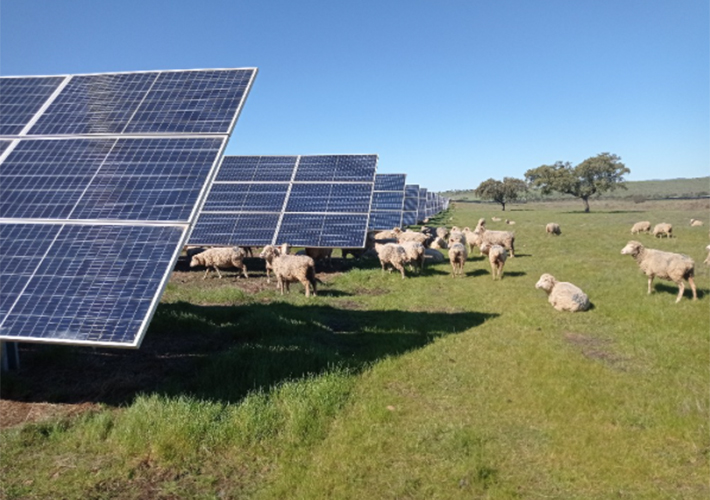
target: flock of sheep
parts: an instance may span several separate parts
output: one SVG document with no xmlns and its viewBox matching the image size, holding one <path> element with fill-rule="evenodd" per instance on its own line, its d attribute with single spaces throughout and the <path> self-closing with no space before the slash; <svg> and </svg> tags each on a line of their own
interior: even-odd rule
<svg viewBox="0 0 710 500">
<path fill-rule="evenodd" d="M 486 229 L 485 219 L 481 218 L 475 228 L 441 227 L 434 229 L 423 226 L 420 231 L 394 229 L 390 231 L 373 232 L 368 235 L 366 249 L 342 249 L 343 258 L 350 254 L 358 258 L 364 255 L 377 256 L 383 272 L 397 270 L 405 280 L 405 267 L 421 273 L 427 259 L 437 263 L 445 260 L 439 249 L 447 249 L 453 278 L 464 276 L 464 266 L 474 248 L 478 247 L 482 255 L 487 255 L 493 280 L 502 279 L 506 259 L 514 257 L 515 236 L 513 232 Z M 315 267 L 316 261 L 330 262 L 333 249 L 309 248 L 291 256 L 289 244 L 279 246 L 266 245 L 259 256 L 265 261 L 267 282 L 270 282 L 270 273 L 274 274 L 280 294 L 289 291 L 289 284 L 297 281 L 303 284 L 306 296 L 316 295 L 317 281 Z M 684 281 L 688 281 L 695 301 L 698 293 L 694 282 L 695 262 L 687 255 L 648 248 L 638 241 L 629 241 L 621 251 L 622 255 L 631 255 L 648 278 L 648 294 L 652 292 L 652 283 L 655 277 L 674 282 L 679 288 L 676 304 L 681 300 L 685 289 Z M 213 268 L 221 279 L 220 268 L 236 267 L 246 279 L 248 275 L 244 259 L 251 254 L 251 248 L 228 248 L 192 249 L 187 252 L 191 267 L 206 267 L 204 279 Z M 575 312 L 590 309 L 589 297 L 578 287 L 571 283 L 557 281 L 552 275 L 544 273 L 534 287 L 546 292 L 550 303 L 556 310 Z M 657 237 L 672 237 L 672 224 L 660 223 L 653 228 L 652 234 Z M 633 225 L 631 233 L 651 232 L 651 222 L 643 221 Z M 548 235 L 561 235 L 561 229 L 558 223 L 548 223 L 545 229 Z M 702 221 L 691 219 L 691 226 L 703 226 Z M 710 266 L 710 244 L 705 248 L 709 253 L 704 262 Z"/>
</svg>

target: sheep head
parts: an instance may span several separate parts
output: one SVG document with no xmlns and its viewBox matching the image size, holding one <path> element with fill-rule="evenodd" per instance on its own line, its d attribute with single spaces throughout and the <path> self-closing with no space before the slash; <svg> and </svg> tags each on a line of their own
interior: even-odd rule
<svg viewBox="0 0 710 500">
<path fill-rule="evenodd" d="M 644 247 L 640 242 L 636 241 L 629 241 L 625 247 L 621 251 L 621 255 L 631 255 L 635 257 L 641 252 Z"/>
<path fill-rule="evenodd" d="M 535 286 L 537 289 L 541 289 L 545 291 L 549 294 L 552 290 L 557 282 L 557 280 L 551 274 L 543 273 Z"/>
</svg>

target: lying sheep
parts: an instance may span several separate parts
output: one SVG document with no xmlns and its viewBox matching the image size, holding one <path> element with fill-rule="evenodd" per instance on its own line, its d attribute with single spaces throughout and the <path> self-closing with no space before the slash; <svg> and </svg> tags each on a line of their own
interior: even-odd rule
<svg viewBox="0 0 710 500">
<path fill-rule="evenodd" d="M 284 290 L 289 291 L 290 283 L 298 281 L 302 283 L 305 289 L 305 293 L 306 297 L 310 297 L 310 290 L 312 290 L 313 296 L 317 295 L 316 286 L 315 261 L 310 257 L 303 255 L 276 255 L 273 259 L 271 264 L 274 274 L 277 278 L 278 288 L 283 296 Z"/>
<path fill-rule="evenodd" d="M 449 258 L 452 268 L 452 277 L 460 276 L 464 276 L 464 266 L 468 256 L 468 251 L 465 244 L 458 242 L 452 242 L 449 247 Z"/>
<path fill-rule="evenodd" d="M 491 273 L 494 280 L 498 278 L 502 280 L 504 266 L 507 259 L 507 252 L 504 247 L 497 245 L 492 245 L 484 241 L 480 249 L 482 254 L 488 255 L 491 268 Z"/>
<path fill-rule="evenodd" d="M 481 244 L 485 242 L 492 244 L 497 244 L 503 246 L 509 253 L 511 258 L 515 258 L 514 251 L 514 246 L 515 236 L 513 232 L 488 230 L 483 226 L 480 226 L 474 232 L 474 244 L 480 248 Z"/>
<path fill-rule="evenodd" d="M 668 223 L 659 223 L 654 227 L 653 232 L 654 237 L 660 237 L 664 236 L 669 238 L 672 237 L 672 225 Z"/>
<path fill-rule="evenodd" d="M 631 233 L 633 234 L 637 234 L 641 232 L 651 233 L 651 225 L 650 221 L 641 221 L 634 224 L 631 229 Z"/>
<path fill-rule="evenodd" d="M 548 234 L 557 235 L 561 235 L 561 229 L 559 224 L 555 223 L 548 223 L 546 226 L 546 233 Z"/>
<path fill-rule="evenodd" d="M 395 228 L 394 233 L 399 244 L 405 241 L 415 241 L 420 243 L 423 245 L 428 241 L 428 235 L 420 232 L 411 231 L 411 230 L 402 231 L 398 228 Z"/>
<path fill-rule="evenodd" d="M 449 247 L 448 246 L 445 240 L 438 236 L 434 239 L 434 240 L 429 246 L 429 248 L 434 249 L 446 249 Z"/>
<path fill-rule="evenodd" d="M 698 227 L 703 226 L 703 222 L 702 221 L 697 219 L 691 218 L 690 221 L 690 225 L 693 227 Z"/>
<path fill-rule="evenodd" d="M 421 243 L 413 241 L 406 241 L 399 244 L 404 248 L 407 258 L 407 262 L 411 267 L 412 270 L 416 269 L 419 272 L 423 271 L 424 263 L 425 247 Z"/>
<path fill-rule="evenodd" d="M 405 273 L 403 265 L 407 263 L 407 257 L 405 249 L 401 245 L 393 243 L 381 244 L 378 243 L 374 245 L 382 267 L 382 272 L 384 273 L 387 264 L 400 271 L 403 280 L 405 278 Z"/>
<path fill-rule="evenodd" d="M 499 217 L 491 217 L 491 220 L 495 222 L 500 222 L 502 219 Z"/>
<path fill-rule="evenodd" d="M 548 300 L 553 307 L 559 311 L 568 311 L 572 312 L 585 311 L 590 307 L 589 298 L 580 288 L 568 282 L 558 282 L 551 274 L 544 273 L 534 287 L 544 290 L 548 295 Z"/>
<path fill-rule="evenodd" d="M 515 225 L 516 223 L 517 222 L 507 219 L 505 219 L 505 223 L 509 225 Z"/>
<path fill-rule="evenodd" d="M 652 282 L 655 277 L 666 280 L 672 281 L 678 285 L 679 291 L 676 301 L 677 304 L 681 299 L 683 295 L 685 287 L 683 281 L 684 279 L 688 281 L 691 287 L 693 295 L 693 300 L 697 299 L 696 287 L 694 283 L 694 261 L 687 255 L 646 248 L 640 243 L 636 241 L 629 241 L 625 247 L 621 250 L 621 255 L 631 255 L 636 261 L 640 268 L 648 277 L 648 294 L 651 294 L 652 288 Z"/>
<path fill-rule="evenodd" d="M 245 278 L 248 278 L 247 269 L 243 261 L 246 255 L 242 249 L 234 247 L 225 247 L 221 248 L 210 248 L 193 256 L 190 263 L 190 267 L 203 266 L 207 267 L 203 279 L 205 279 L 212 268 L 216 271 L 220 279 L 223 278 L 218 268 L 233 267 L 240 269 Z"/>
</svg>

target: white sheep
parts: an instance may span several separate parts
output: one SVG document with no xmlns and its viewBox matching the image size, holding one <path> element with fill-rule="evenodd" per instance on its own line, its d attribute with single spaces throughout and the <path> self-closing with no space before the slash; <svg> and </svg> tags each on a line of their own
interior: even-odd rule
<svg viewBox="0 0 710 500">
<path fill-rule="evenodd" d="M 484 226 L 480 226 L 473 232 L 474 236 L 474 244 L 480 248 L 482 243 L 487 242 L 491 244 L 497 244 L 503 246 L 509 253 L 511 258 L 515 258 L 514 251 L 514 246 L 515 236 L 513 232 L 507 231 L 501 231 L 487 230 Z"/>
<path fill-rule="evenodd" d="M 654 227 L 653 232 L 654 237 L 660 237 L 664 236 L 669 238 L 672 237 L 672 225 L 668 223 L 659 223 Z"/>
<path fill-rule="evenodd" d="M 502 219 L 499 217 L 491 217 L 491 220 L 495 222 L 500 222 Z"/>
<path fill-rule="evenodd" d="M 534 287 L 544 290 L 548 295 L 548 301 L 557 311 L 568 311 L 572 312 L 585 311 L 590 307 L 589 298 L 580 288 L 568 282 L 559 282 L 551 274 L 543 273 Z"/>
<path fill-rule="evenodd" d="M 279 255 L 283 254 L 287 254 L 290 249 L 289 245 L 285 243 L 281 246 L 281 249 L 273 245 L 267 245 L 263 247 L 262 251 L 259 256 L 261 258 L 265 261 L 265 268 L 267 280 L 267 283 L 270 283 L 270 271 L 273 271 L 272 263 L 274 258 Z"/>
<path fill-rule="evenodd" d="M 697 219 L 691 218 L 690 221 L 690 225 L 693 227 L 698 227 L 703 226 L 703 221 Z"/>
<path fill-rule="evenodd" d="M 509 225 L 515 225 L 516 223 L 517 222 L 507 219 L 505 219 L 505 223 Z"/>
<path fill-rule="evenodd" d="M 441 227 L 437 227 L 435 231 L 437 237 L 443 239 L 441 240 L 446 240 L 449 232 L 447 228 L 442 226 Z"/>
<path fill-rule="evenodd" d="M 423 245 L 427 242 L 428 238 L 429 238 L 427 234 L 410 230 L 402 231 L 398 228 L 395 228 L 394 233 L 396 236 L 398 243 L 402 243 L 405 241 L 415 241 L 420 243 Z"/>
<path fill-rule="evenodd" d="M 559 224 L 555 223 L 548 223 L 546 226 L 546 234 L 559 235 L 561 234 L 561 229 Z"/>
<path fill-rule="evenodd" d="M 440 237 L 437 236 L 434 240 L 430 245 L 429 248 L 434 249 L 444 249 L 448 248 L 448 246 L 445 240 Z"/>
<path fill-rule="evenodd" d="M 405 278 L 405 273 L 403 265 L 407 263 L 407 257 L 405 249 L 401 245 L 393 243 L 382 244 L 376 243 L 375 248 L 382 267 L 382 272 L 384 273 L 387 264 L 389 264 L 400 272 L 403 280 Z"/>
<path fill-rule="evenodd" d="M 460 276 L 464 276 L 464 266 L 468 256 L 468 251 L 465 244 L 458 242 L 454 242 L 449 244 L 449 249 L 448 253 L 450 262 L 452 267 L 452 277 Z"/>
<path fill-rule="evenodd" d="M 467 244 L 469 251 L 469 253 L 472 253 L 475 246 L 476 237 L 475 236 L 474 231 L 471 231 L 469 227 L 465 227 L 462 231 L 463 234 L 465 238 L 465 242 L 463 243 Z"/>
<path fill-rule="evenodd" d="M 651 233 L 651 225 L 650 221 L 641 221 L 634 224 L 631 229 L 631 233 L 633 234 L 637 234 L 641 232 Z"/>
<path fill-rule="evenodd" d="M 491 267 L 491 273 L 494 280 L 498 278 L 502 280 L 504 266 L 507 259 L 507 252 L 504 247 L 497 245 L 492 245 L 486 242 L 485 242 L 480 246 L 481 253 L 488 256 Z"/>
<path fill-rule="evenodd" d="M 274 274 L 277 278 L 278 288 L 283 296 L 284 290 L 289 291 L 290 283 L 298 281 L 302 283 L 305 289 L 306 298 L 310 296 L 311 288 L 313 295 L 317 295 L 316 288 L 315 262 L 311 257 L 303 255 L 290 255 L 278 255 L 274 257 L 271 264 Z"/>
<path fill-rule="evenodd" d="M 203 266 L 207 267 L 203 279 L 205 279 L 212 268 L 216 271 L 220 279 L 222 278 L 219 268 L 227 268 L 232 267 L 240 269 L 245 278 L 248 278 L 247 269 L 243 261 L 246 254 L 242 249 L 234 247 L 224 247 L 220 248 L 210 248 L 194 255 L 191 260 L 190 267 Z"/>
<path fill-rule="evenodd" d="M 414 241 L 406 241 L 399 244 L 404 248 L 407 258 L 407 262 L 411 267 L 412 270 L 416 269 L 420 272 L 423 271 L 424 263 L 425 247 L 421 243 Z"/>
<path fill-rule="evenodd" d="M 648 294 L 652 293 L 652 282 L 655 277 L 677 283 L 679 291 L 676 301 L 677 304 L 682 298 L 685 288 L 683 280 L 687 280 L 691 287 L 694 301 L 698 298 L 694 281 L 695 262 L 687 255 L 646 248 L 639 242 L 630 240 L 621 251 L 621 255 L 631 255 L 636 261 L 640 268 L 648 277 Z"/>
</svg>

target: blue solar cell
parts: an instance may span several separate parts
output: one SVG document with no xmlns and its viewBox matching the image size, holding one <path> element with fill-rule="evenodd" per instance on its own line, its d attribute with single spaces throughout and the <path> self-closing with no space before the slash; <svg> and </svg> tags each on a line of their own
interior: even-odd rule
<svg viewBox="0 0 710 500">
<path fill-rule="evenodd" d="M 29 229 L 24 227 L 13 228 L 18 237 L 11 241 L 33 240 L 45 247 L 50 240 L 48 253 L 41 261 L 24 290 L 0 324 L 0 335 L 7 339 L 20 339 L 64 341 L 74 343 L 104 343 L 113 345 L 136 346 L 146 326 L 146 317 L 155 299 L 155 292 L 166 278 L 166 273 L 185 231 L 182 227 L 152 226 L 64 225 L 56 236 L 58 227 L 38 224 Z M 11 242 L 7 242 L 8 253 L 15 258 L 21 252 Z"/>
<path fill-rule="evenodd" d="M 401 227 L 402 223 L 402 211 L 379 211 L 370 213 L 370 217 L 369 230 L 381 230 L 392 229 L 395 227 Z"/>
<path fill-rule="evenodd" d="M 376 191 L 400 191 L 404 192 L 406 175 L 404 174 L 376 174 L 374 189 Z"/>
<path fill-rule="evenodd" d="M 0 174 L 3 180 L 0 184 L 0 216 L 7 218 L 67 218 L 115 143 L 116 139 L 73 139 L 71 140 L 22 140 L 0 165 Z"/>
<path fill-rule="evenodd" d="M 0 78 L 0 135 L 18 135 L 31 120 L 66 77 L 25 77 L 9 78 Z"/>
<path fill-rule="evenodd" d="M 372 185 L 364 183 L 351 183 L 347 184 L 293 184 L 285 212 L 333 212 L 356 213 L 365 213 L 369 212 L 372 193 Z"/>
<path fill-rule="evenodd" d="M 186 139 L 146 139 L 119 139 L 71 215 L 75 219 L 144 220 L 167 221 L 185 221 L 189 219 L 210 171 L 223 144 L 224 138 Z"/>
<path fill-rule="evenodd" d="M 2 224 L 0 228 L 0 276 L 0 322 L 29 280 L 55 236 L 60 231 L 60 226 L 55 226 L 28 224 Z"/>
<path fill-rule="evenodd" d="M 416 224 L 416 212 L 412 211 L 404 211 L 402 217 L 402 226 L 408 226 Z"/>
<path fill-rule="evenodd" d="M 279 213 L 267 214 L 219 214 L 201 213 L 190 238 L 190 245 L 227 245 L 250 246 L 260 246 L 271 244 L 280 217 Z"/>
<path fill-rule="evenodd" d="M 405 190 L 405 197 L 408 198 L 417 198 L 418 200 L 419 194 L 419 185 L 406 185 Z"/>
<path fill-rule="evenodd" d="M 213 70 L 162 72 L 124 132 L 128 133 L 220 133 L 224 134 L 230 132 L 234 119 L 256 70 L 252 69 L 238 69 L 234 70 Z"/>
<path fill-rule="evenodd" d="M 410 198 L 405 198 L 404 203 L 404 207 L 402 208 L 406 211 L 415 211 L 416 213 L 418 206 L 418 199 Z"/>
<path fill-rule="evenodd" d="M 302 156 L 297 169 L 295 179 L 297 181 L 351 182 L 374 182 L 377 163 L 377 155 L 325 155 L 323 156 Z"/>
<path fill-rule="evenodd" d="M 393 210 L 397 210 L 401 211 L 403 206 L 404 196 L 404 192 L 374 192 L 372 202 L 372 211 Z"/>
<path fill-rule="evenodd" d="M 234 212 L 281 212 L 288 189 L 288 184 L 226 184 L 214 183 L 208 196 L 207 201 L 202 208 L 203 212 L 219 211 Z"/>
<path fill-rule="evenodd" d="M 9 147 L 12 142 L 13 141 L 0 140 L 0 155 Z"/>
<path fill-rule="evenodd" d="M 288 214 L 284 214 L 280 230 L 276 239 L 276 244 L 288 243 L 294 246 L 349 248 L 364 247 L 367 230 L 367 215 L 338 215 L 316 214 Z"/>
<path fill-rule="evenodd" d="M 264 182 L 274 181 L 279 182 L 289 182 L 293 174 L 297 158 L 296 156 L 225 156 L 222 162 L 216 181 L 231 181 Z"/>
</svg>

